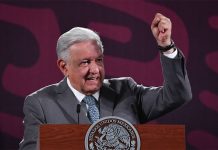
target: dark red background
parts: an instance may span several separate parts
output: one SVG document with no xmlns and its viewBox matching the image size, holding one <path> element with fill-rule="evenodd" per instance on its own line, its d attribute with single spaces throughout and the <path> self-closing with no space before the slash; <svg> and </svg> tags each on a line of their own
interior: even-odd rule
<svg viewBox="0 0 218 150">
<path fill-rule="evenodd" d="M 65 0 L 34 0 L 24 1 L 26 0 L 9 1 L 5 0 L 0 2 L 0 75 L 1 80 L 0 85 L 0 149 L 7 150 L 17 149 L 23 133 L 23 128 L 22 121 L 23 117 L 22 108 L 24 99 L 26 95 L 48 84 L 57 82 L 64 78 L 56 66 L 56 58 L 55 49 L 58 36 L 62 33 L 76 26 L 88 27 L 97 31 L 100 35 L 104 43 L 105 51 L 105 64 L 107 77 L 131 76 L 139 83 L 146 85 L 153 85 L 157 86 L 162 84 L 162 78 L 158 52 L 155 41 L 150 30 L 150 24 L 156 12 L 160 12 L 169 17 L 173 23 L 173 38 L 178 47 L 186 54 L 188 70 L 193 92 L 193 101 L 185 106 L 154 121 L 151 123 L 170 124 L 186 124 L 187 150 L 213 150 L 218 149 L 218 80 L 217 76 L 218 72 L 218 1 L 179 1 L 173 0 L 169 1 L 155 0 L 151 1 L 135 0 L 77 0 L 73 1 Z"/>
</svg>

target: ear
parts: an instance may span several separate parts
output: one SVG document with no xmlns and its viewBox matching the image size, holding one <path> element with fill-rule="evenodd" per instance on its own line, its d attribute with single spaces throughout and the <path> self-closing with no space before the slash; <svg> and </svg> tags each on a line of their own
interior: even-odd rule
<svg viewBox="0 0 218 150">
<path fill-rule="evenodd" d="M 57 65 L 63 74 L 66 76 L 68 75 L 68 70 L 67 65 L 65 61 L 61 59 L 58 59 L 57 61 Z"/>
</svg>

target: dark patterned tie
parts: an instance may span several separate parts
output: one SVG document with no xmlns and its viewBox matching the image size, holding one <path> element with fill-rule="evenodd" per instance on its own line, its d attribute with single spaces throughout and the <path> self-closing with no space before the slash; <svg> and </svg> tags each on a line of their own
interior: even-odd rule
<svg viewBox="0 0 218 150">
<path fill-rule="evenodd" d="M 83 100 L 88 106 L 88 117 L 91 123 L 92 123 L 96 122 L 99 118 L 100 117 L 99 110 L 97 106 L 97 103 L 94 97 L 92 96 L 86 96 Z"/>
</svg>

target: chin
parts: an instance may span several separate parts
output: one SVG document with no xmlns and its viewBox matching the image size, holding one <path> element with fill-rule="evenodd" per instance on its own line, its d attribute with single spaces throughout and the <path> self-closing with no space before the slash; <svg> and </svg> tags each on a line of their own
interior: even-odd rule
<svg viewBox="0 0 218 150">
<path fill-rule="evenodd" d="M 85 93 L 89 94 L 93 94 L 100 90 L 100 87 L 93 87 L 95 88 L 91 87 L 93 88 L 87 88 L 85 91 Z"/>
</svg>

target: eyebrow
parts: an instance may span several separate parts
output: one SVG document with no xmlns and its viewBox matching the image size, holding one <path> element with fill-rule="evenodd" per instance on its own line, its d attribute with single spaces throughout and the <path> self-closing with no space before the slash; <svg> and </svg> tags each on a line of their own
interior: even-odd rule
<svg viewBox="0 0 218 150">
<path fill-rule="evenodd" d="M 105 56 L 102 54 L 100 55 L 93 59 L 99 58 L 103 58 Z M 93 58 L 86 57 L 80 60 L 88 60 Z"/>
</svg>

